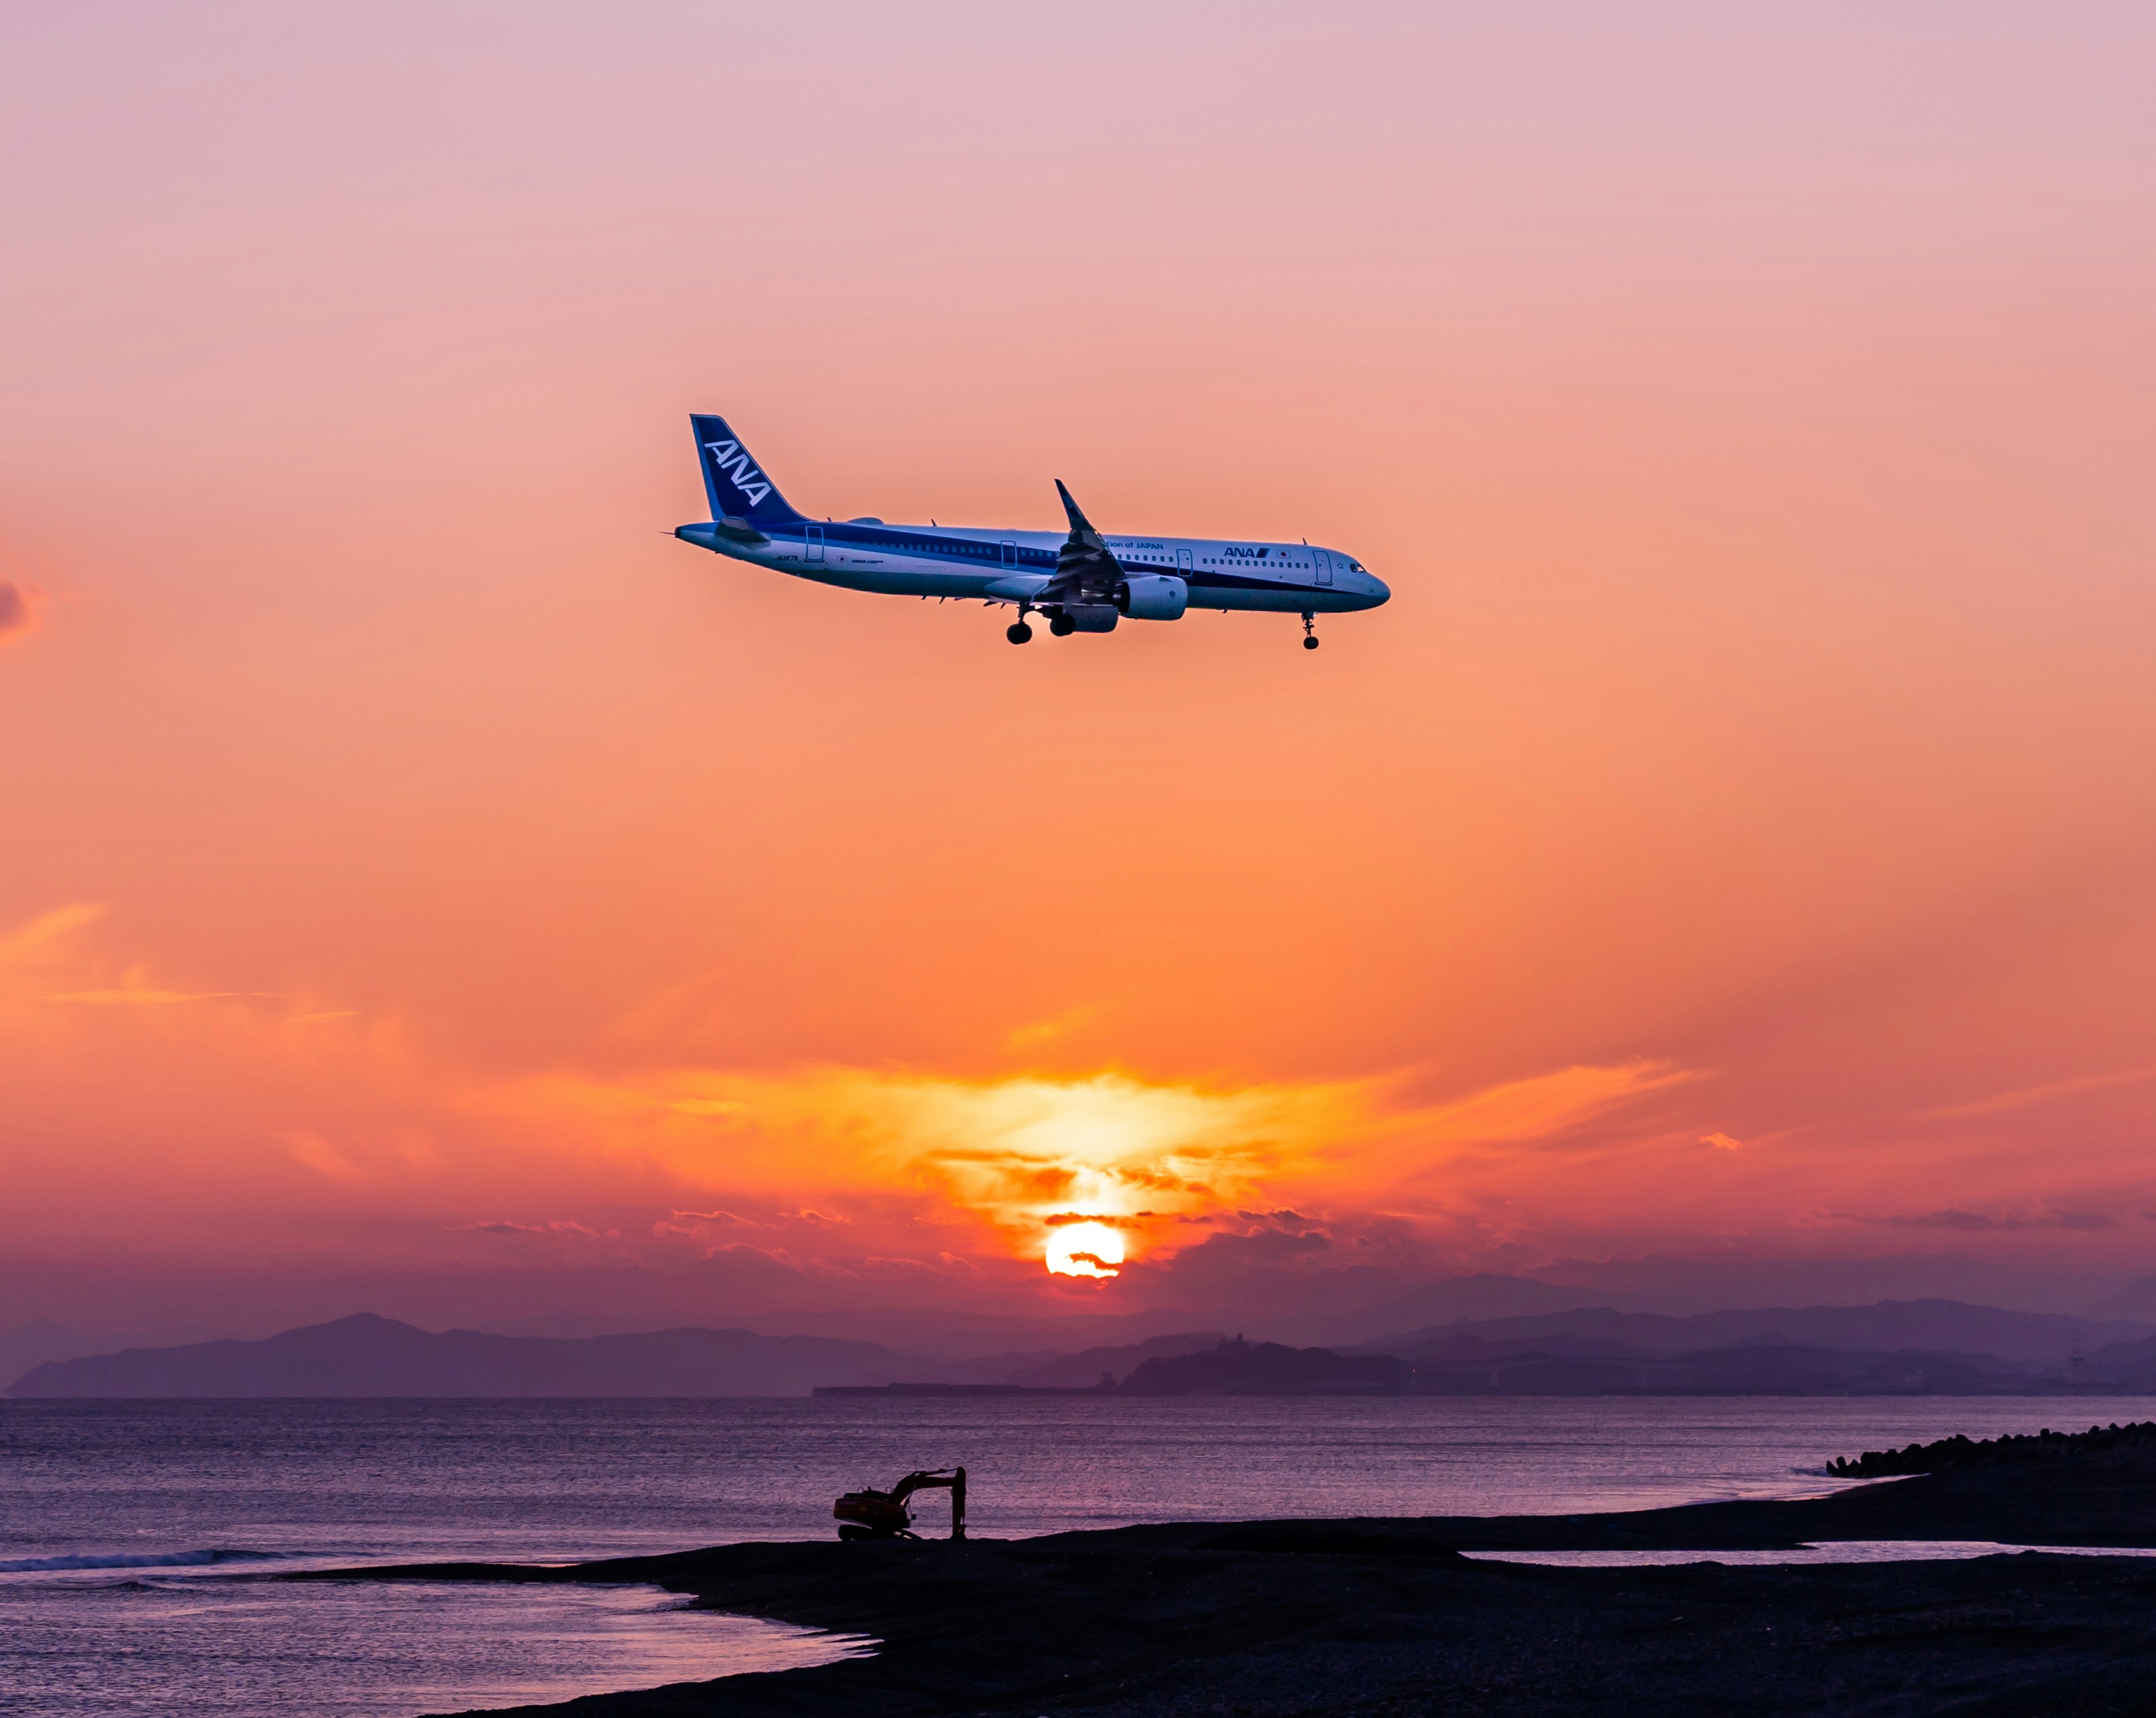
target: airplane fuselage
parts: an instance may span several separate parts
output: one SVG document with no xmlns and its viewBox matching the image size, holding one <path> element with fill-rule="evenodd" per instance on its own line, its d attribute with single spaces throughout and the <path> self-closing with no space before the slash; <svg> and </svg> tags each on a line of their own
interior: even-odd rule
<svg viewBox="0 0 2156 1718">
<path fill-rule="evenodd" d="M 690 418 L 711 517 L 675 528 L 678 539 L 737 561 L 849 590 L 1014 605 L 1018 618 L 1004 632 L 1014 645 L 1033 638 L 1028 615 L 1042 613 L 1055 636 L 1112 632 L 1121 620 L 1172 622 L 1192 608 L 1300 613 L 1305 649 L 1317 649 L 1313 616 L 1377 608 L 1390 597 L 1387 587 L 1349 555 L 1306 543 L 1101 534 L 1059 479 L 1055 485 L 1069 525 L 1068 533 L 895 525 L 871 517 L 817 521 L 789 505 L 723 418 L 699 413 Z"/>
<path fill-rule="evenodd" d="M 676 537 L 740 561 L 840 587 L 869 592 L 1025 603 L 1050 582 L 1064 533 L 897 525 L 856 520 L 763 526 L 752 533 L 762 541 L 743 541 L 719 521 L 681 526 Z M 1163 574 L 1184 582 L 1190 608 L 1295 613 L 1344 613 L 1374 608 L 1388 599 L 1389 590 L 1350 556 L 1320 546 L 1258 541 L 1111 535 L 1102 538 L 1119 565 L 1134 578 Z"/>
</svg>

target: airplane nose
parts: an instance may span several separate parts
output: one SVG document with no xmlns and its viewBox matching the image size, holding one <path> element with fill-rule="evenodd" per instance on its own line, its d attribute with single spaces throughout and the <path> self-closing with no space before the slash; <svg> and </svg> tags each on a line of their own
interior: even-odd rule
<svg viewBox="0 0 2156 1718">
<path fill-rule="evenodd" d="M 1380 606 L 1388 601 L 1392 594 L 1388 585 L 1373 576 L 1365 575 L 1368 588 L 1369 607 Z"/>
</svg>

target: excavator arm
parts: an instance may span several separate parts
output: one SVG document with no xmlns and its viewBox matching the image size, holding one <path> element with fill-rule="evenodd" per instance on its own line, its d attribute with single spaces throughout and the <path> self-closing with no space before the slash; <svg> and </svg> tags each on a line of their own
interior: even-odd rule
<svg viewBox="0 0 2156 1718">
<path fill-rule="evenodd" d="M 833 1514 L 842 1524 L 839 1533 L 842 1538 L 914 1537 L 907 1500 L 921 1490 L 947 1489 L 952 1492 L 952 1539 L 963 1539 L 967 1471 L 962 1467 L 947 1470 L 917 1470 L 903 1477 L 886 1492 L 867 1489 L 840 1496 Z"/>
<path fill-rule="evenodd" d="M 933 1489 L 948 1489 L 952 1494 L 952 1538 L 963 1539 L 966 1492 L 966 1470 L 961 1467 L 948 1470 L 916 1471 L 907 1475 L 894 1486 L 891 1495 L 902 1505 L 906 1499 L 918 1490 Z"/>
</svg>

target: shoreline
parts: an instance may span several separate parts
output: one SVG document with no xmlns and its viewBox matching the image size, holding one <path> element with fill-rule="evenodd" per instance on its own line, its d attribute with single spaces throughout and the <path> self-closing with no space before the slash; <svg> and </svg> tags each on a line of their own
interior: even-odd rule
<svg viewBox="0 0 2156 1718">
<path fill-rule="evenodd" d="M 1723 1566 L 1712 1552 L 1786 1550 L 1821 1541 L 1953 1540 L 2122 1549 L 2156 1548 L 2156 1451 L 2133 1450 L 2042 1465 L 1890 1479 L 1816 1498 L 1709 1503 L 1605 1515 L 1170 1523 L 1005 1541 L 756 1543 L 557 1567 L 453 1563 L 301 1572 L 288 1579 L 642 1582 L 693 1597 L 696 1606 L 875 1639 L 874 1655 L 802 1670 L 750 1674 L 509 1710 L 593 1718 L 690 1718 L 690 1715 L 1073 1715 L 1123 1718 L 1158 1714 L 1399 1715 L 1446 1710 L 1482 1715 L 1664 1714 L 1681 1705 L 1707 1712 L 2008 1715 L 2146 1713 L 2156 1680 L 2156 1568 L 2148 1558 L 2019 1552 L 1960 1561 Z M 1709 1561 L 1654 1567 L 1557 1567 L 1460 1556 L 1506 1549 L 1697 1551 Z"/>
</svg>

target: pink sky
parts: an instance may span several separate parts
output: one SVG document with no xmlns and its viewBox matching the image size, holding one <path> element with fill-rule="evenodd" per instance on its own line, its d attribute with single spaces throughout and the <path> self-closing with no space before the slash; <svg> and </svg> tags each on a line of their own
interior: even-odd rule
<svg viewBox="0 0 2156 1718">
<path fill-rule="evenodd" d="M 2156 228 L 2155 22 L 2144 7 L 979 7 L 545 6 L 18 8 L 0 139 L 0 1320 L 256 1330 L 365 1307 L 439 1324 L 548 1312 L 785 1326 L 868 1305 L 1015 1310 L 1298 1304 L 1490 1268 L 1699 1304 L 1923 1293 L 2075 1306 L 2156 1269 Z M 703 510 L 685 416 L 720 410 L 808 511 L 1050 527 L 1060 475 L 1106 528 L 1311 539 L 1351 548 L 1396 592 L 1302 653 L 1291 618 L 1213 616 L 1012 651 L 991 612 L 839 593 L 727 565 L 664 535 Z M 1050 1278 L 1050 1217 L 1111 1218 L 1131 1259 L 1113 1280 Z"/>
</svg>

